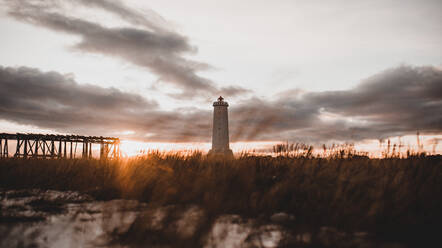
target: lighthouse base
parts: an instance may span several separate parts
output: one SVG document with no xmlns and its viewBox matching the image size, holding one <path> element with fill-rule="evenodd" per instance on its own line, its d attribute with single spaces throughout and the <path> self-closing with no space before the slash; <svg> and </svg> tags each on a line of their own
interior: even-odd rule
<svg viewBox="0 0 442 248">
<path fill-rule="evenodd" d="M 208 156 L 220 156 L 233 157 L 233 153 L 231 149 L 212 149 L 208 152 Z"/>
</svg>

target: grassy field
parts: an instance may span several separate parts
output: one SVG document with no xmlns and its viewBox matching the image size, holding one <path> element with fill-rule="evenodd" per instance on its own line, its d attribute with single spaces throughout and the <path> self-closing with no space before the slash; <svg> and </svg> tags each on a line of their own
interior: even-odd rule
<svg viewBox="0 0 442 248">
<path fill-rule="evenodd" d="M 412 156 L 405 158 L 370 159 L 356 156 L 343 158 L 335 157 L 323 158 L 282 156 L 271 157 L 243 155 L 235 159 L 208 157 L 198 152 L 188 155 L 153 152 L 139 157 L 112 161 L 88 160 L 34 160 L 8 159 L 0 160 L 0 189 L 34 189 L 71 190 L 88 194 L 98 200 L 122 199 L 135 199 L 156 206 L 183 206 L 196 205 L 205 211 L 206 223 L 201 226 L 200 235 L 208 228 L 216 217 L 225 214 L 236 214 L 243 217 L 266 220 L 276 213 L 284 213 L 294 216 L 295 221 L 282 222 L 289 231 L 309 230 L 313 234 L 323 226 L 327 226 L 350 232 L 363 231 L 374 234 L 376 239 L 396 241 L 407 244 L 411 247 L 430 247 L 440 241 L 442 217 L 442 158 L 438 156 Z M 186 243 L 198 246 L 198 240 L 194 237 Z M 289 239 L 285 246 L 291 247 Z M 140 238 L 139 234 L 130 240 Z M 315 247 L 314 242 L 309 245 Z"/>
</svg>

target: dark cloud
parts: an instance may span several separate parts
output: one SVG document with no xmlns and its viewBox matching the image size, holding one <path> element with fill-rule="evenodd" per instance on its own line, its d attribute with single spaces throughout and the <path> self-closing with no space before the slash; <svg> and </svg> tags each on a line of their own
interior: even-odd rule
<svg viewBox="0 0 442 248">
<path fill-rule="evenodd" d="M 269 141 L 284 140 L 310 142 L 345 141 L 359 141 L 365 139 L 382 139 L 387 137 L 414 134 L 418 131 L 428 134 L 440 134 L 442 130 L 442 71 L 433 67 L 418 67 L 403 66 L 384 71 L 363 81 L 354 89 L 342 91 L 314 92 L 287 91 L 292 94 L 280 94 L 276 100 L 268 100 L 255 97 L 241 102 L 230 102 L 230 128 L 232 141 Z M 96 135 L 118 135 L 120 131 L 131 130 L 135 132 L 130 138 L 149 141 L 183 142 L 187 141 L 206 142 L 210 141 L 211 129 L 211 112 L 197 109 L 179 109 L 172 111 L 161 111 L 154 102 L 135 94 L 124 93 L 116 89 L 79 84 L 72 78 L 55 72 L 42 72 L 38 70 L 24 67 L 16 68 L 0 68 L 0 119 L 66 132 Z"/>
<path fill-rule="evenodd" d="M 158 110 L 156 102 L 144 98 L 139 95 L 122 92 L 114 88 L 104 88 L 87 84 L 78 84 L 74 79 L 56 72 L 42 72 L 36 69 L 24 67 L 16 68 L 0 67 L 0 119 L 11 121 L 21 124 L 31 125 L 63 132 L 96 135 L 114 135 L 121 131 L 130 130 L 134 131 L 133 138 L 144 140 L 166 141 L 184 141 L 206 139 L 210 129 L 208 120 L 210 116 L 209 112 L 193 111 L 183 114 L 179 112 L 170 112 Z M 192 133 L 188 131 L 193 129 L 189 125 L 196 127 Z"/>
<path fill-rule="evenodd" d="M 69 0 L 75 3 L 80 3 L 86 6 L 91 7 L 96 7 L 101 8 L 107 11 L 116 15 L 132 24 L 137 25 L 143 26 L 151 30 L 158 32 L 168 32 L 166 27 L 167 25 L 167 21 L 154 11 L 150 10 L 143 10 L 149 13 L 144 13 L 137 11 L 126 6 L 120 1 L 116 0 Z M 176 33 L 172 35 L 177 35 Z"/>
<path fill-rule="evenodd" d="M 55 31 L 67 33 L 81 37 L 81 41 L 75 45 L 74 49 L 85 52 L 101 54 L 121 59 L 142 67 L 157 75 L 161 82 L 172 84 L 183 92 L 174 96 L 180 98 L 191 98 L 197 96 L 202 96 L 206 97 L 222 93 L 225 89 L 220 89 L 209 79 L 199 76 L 196 72 L 210 68 L 208 64 L 186 59 L 183 55 L 195 53 L 197 49 L 189 43 L 188 38 L 159 25 L 165 21 L 153 12 L 149 14 L 154 18 L 149 18 L 141 13 L 132 9 L 117 1 L 93 0 L 70 0 L 78 4 L 97 7 L 116 15 L 138 27 L 124 27 L 112 28 L 87 20 L 67 15 L 60 1 L 35 1 L 15 0 L 6 2 L 9 9 L 9 15 L 18 20 L 47 28 Z M 233 96 L 249 91 L 238 87 L 229 87 L 228 92 Z"/>
<path fill-rule="evenodd" d="M 402 66 L 397 68 L 386 70 L 363 81 L 355 88 L 350 90 L 313 93 L 301 93 L 297 91 L 289 91 L 294 94 L 281 94 L 276 101 L 267 101 L 254 99 L 244 102 L 239 106 L 232 108 L 231 117 L 235 127 L 241 127 L 234 130 L 233 137 L 242 140 L 302 140 L 308 142 L 335 140 L 356 141 L 364 139 L 378 139 L 415 133 L 419 131 L 432 134 L 440 134 L 442 130 L 442 71 L 433 67 L 420 67 Z"/>
</svg>

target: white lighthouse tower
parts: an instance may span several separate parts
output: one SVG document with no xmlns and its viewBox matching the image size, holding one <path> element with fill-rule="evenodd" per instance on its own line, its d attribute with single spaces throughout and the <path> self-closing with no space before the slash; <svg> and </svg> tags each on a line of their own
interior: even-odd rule
<svg viewBox="0 0 442 248">
<path fill-rule="evenodd" d="M 224 101 L 224 97 L 220 96 L 217 101 L 213 103 L 214 110 L 213 119 L 212 145 L 212 149 L 209 151 L 209 155 L 216 155 L 214 154 L 233 156 L 233 154 L 229 146 L 229 140 L 228 117 L 228 103 Z"/>
</svg>

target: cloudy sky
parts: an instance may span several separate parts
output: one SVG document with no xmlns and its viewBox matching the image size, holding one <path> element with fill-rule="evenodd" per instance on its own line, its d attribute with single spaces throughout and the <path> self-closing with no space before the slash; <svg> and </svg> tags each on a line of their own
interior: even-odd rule
<svg viewBox="0 0 442 248">
<path fill-rule="evenodd" d="M 254 141 L 298 141 L 314 143 L 333 142 L 359 142 L 412 135 L 418 132 L 439 138 L 442 131 L 442 0 L 399 0 L 345 1 L 288 0 L 262 1 L 257 0 L 225 1 L 199 0 L 179 1 L 163 0 L 141 1 L 93 0 L 0 0 L 0 130 L 69 133 L 92 135 L 113 135 L 146 142 L 210 142 L 212 103 L 220 94 L 229 102 L 231 140 L 235 142 Z"/>
</svg>

